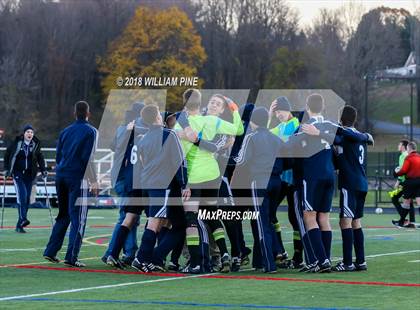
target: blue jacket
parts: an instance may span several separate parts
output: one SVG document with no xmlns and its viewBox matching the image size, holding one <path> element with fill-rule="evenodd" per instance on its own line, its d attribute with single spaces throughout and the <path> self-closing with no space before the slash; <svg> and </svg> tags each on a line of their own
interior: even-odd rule
<svg viewBox="0 0 420 310">
<path fill-rule="evenodd" d="M 77 120 L 69 126 L 64 129 L 60 134 L 57 146 L 56 159 L 56 173 L 57 177 L 67 177 L 82 180 L 85 175 L 92 182 L 96 182 L 96 175 L 93 163 L 93 158 L 91 161 L 90 159 L 96 147 L 97 130 L 85 120 Z"/>
</svg>

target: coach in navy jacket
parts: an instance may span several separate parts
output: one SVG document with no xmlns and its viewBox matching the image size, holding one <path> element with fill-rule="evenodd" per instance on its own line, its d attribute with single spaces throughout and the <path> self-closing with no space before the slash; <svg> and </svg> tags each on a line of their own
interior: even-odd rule
<svg viewBox="0 0 420 310">
<path fill-rule="evenodd" d="M 58 142 L 56 157 L 56 185 L 59 208 L 59 212 L 48 243 L 44 253 L 44 258 L 55 263 L 60 262 L 56 256 L 62 245 L 69 224 L 71 224 L 68 247 L 64 262 L 66 265 L 80 267 L 86 266 L 78 260 L 78 256 L 81 246 L 86 223 L 88 207 L 86 201 L 88 187 L 87 182 L 88 180 L 92 189 L 96 191 L 97 187 L 96 179 L 96 175 L 91 157 L 96 144 L 97 130 L 87 122 L 90 114 L 88 102 L 80 101 L 75 104 L 74 114 L 75 112 L 76 121 L 61 132 Z"/>
</svg>

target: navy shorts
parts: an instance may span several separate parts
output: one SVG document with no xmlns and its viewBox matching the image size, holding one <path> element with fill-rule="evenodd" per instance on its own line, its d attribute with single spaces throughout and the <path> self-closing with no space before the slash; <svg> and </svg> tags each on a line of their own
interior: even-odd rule
<svg viewBox="0 0 420 310">
<path fill-rule="evenodd" d="M 144 190 L 143 194 L 148 201 L 148 205 L 146 208 L 146 213 L 147 217 L 163 218 L 167 218 L 167 206 L 169 198 L 170 193 L 170 189 L 153 189 L 149 190 Z"/>
<path fill-rule="evenodd" d="M 144 207 L 144 201 L 143 194 L 141 190 L 131 190 L 126 197 L 119 198 L 121 199 L 121 210 L 122 210 L 127 213 L 131 213 L 135 214 L 140 215 L 145 208 Z"/>
<path fill-rule="evenodd" d="M 334 179 L 316 179 L 314 180 L 303 180 L 303 207 L 304 211 L 313 211 L 326 213 L 331 211 L 333 194 L 334 192 Z"/>
<path fill-rule="evenodd" d="M 340 218 L 347 218 L 358 219 L 363 217 L 363 213 L 367 192 L 363 191 L 353 190 L 342 188 L 340 191 Z"/>
</svg>

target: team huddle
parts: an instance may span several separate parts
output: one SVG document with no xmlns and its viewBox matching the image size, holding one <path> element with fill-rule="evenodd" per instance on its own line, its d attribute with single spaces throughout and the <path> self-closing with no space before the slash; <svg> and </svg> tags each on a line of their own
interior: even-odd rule
<svg viewBox="0 0 420 310">
<path fill-rule="evenodd" d="M 295 115 L 287 97 L 277 97 L 268 109 L 251 104 L 237 105 L 228 97 L 218 94 L 212 95 L 203 112 L 202 94 L 196 89 L 189 89 L 183 93 L 184 110 L 174 113 L 160 111 L 157 105 L 135 103 L 126 114 L 125 123 L 118 127 L 111 148 L 115 154 L 111 176 L 113 188 L 119 197 L 119 217 L 107 249 L 102 258 L 103 263 L 121 269 L 129 266 L 143 273 L 171 270 L 194 274 L 213 272 L 236 272 L 252 260 L 252 267 L 265 273 L 275 273 L 279 268 L 296 269 L 302 272 L 360 271 L 367 270 L 364 249 L 364 237 L 361 222 L 368 185 L 366 173 L 367 145 L 373 145 L 372 135 L 355 130 L 357 112 L 352 106 L 345 106 L 340 110 L 339 125 L 324 118 L 326 106 L 322 94 L 314 93 L 306 97 L 306 110 Z M 54 263 L 60 263 L 57 253 L 61 249 L 69 224 L 70 228 L 69 243 L 64 261 L 67 266 L 82 267 L 86 265 L 78 259 L 84 233 L 88 209 L 86 201 L 88 190 L 96 191 L 98 186 L 95 168 L 91 159 L 97 137 L 97 130 L 88 123 L 89 105 L 82 101 L 75 103 L 75 122 L 61 132 L 57 145 L 56 164 L 56 184 L 59 212 L 43 257 Z M 332 267 L 331 258 L 332 231 L 329 216 L 331 210 L 337 172 L 340 197 L 340 225 L 342 237 L 342 261 Z M 285 247 L 276 209 L 285 198 L 287 202 L 289 222 L 293 228 L 293 256 L 289 257 Z M 246 219 L 242 215 L 250 211 L 257 215 L 250 220 L 253 238 L 252 250 L 246 244 L 242 224 Z M 137 245 L 137 230 L 143 211 L 147 218 L 139 247 Z M 26 224 L 27 218 L 21 217 L 19 225 Z M 235 217 L 213 215 L 235 213 Z M 181 267 L 181 255 L 186 263 Z M 199 214 L 213 214 L 204 217 Z"/>
</svg>

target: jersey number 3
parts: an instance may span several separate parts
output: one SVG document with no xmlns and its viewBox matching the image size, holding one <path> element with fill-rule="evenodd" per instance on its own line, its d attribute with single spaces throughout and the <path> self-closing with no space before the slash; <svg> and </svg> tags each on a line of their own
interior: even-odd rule
<svg viewBox="0 0 420 310">
<path fill-rule="evenodd" d="M 359 147 L 360 154 L 359 158 L 359 162 L 362 166 L 364 162 L 365 150 L 361 144 Z"/>
</svg>

